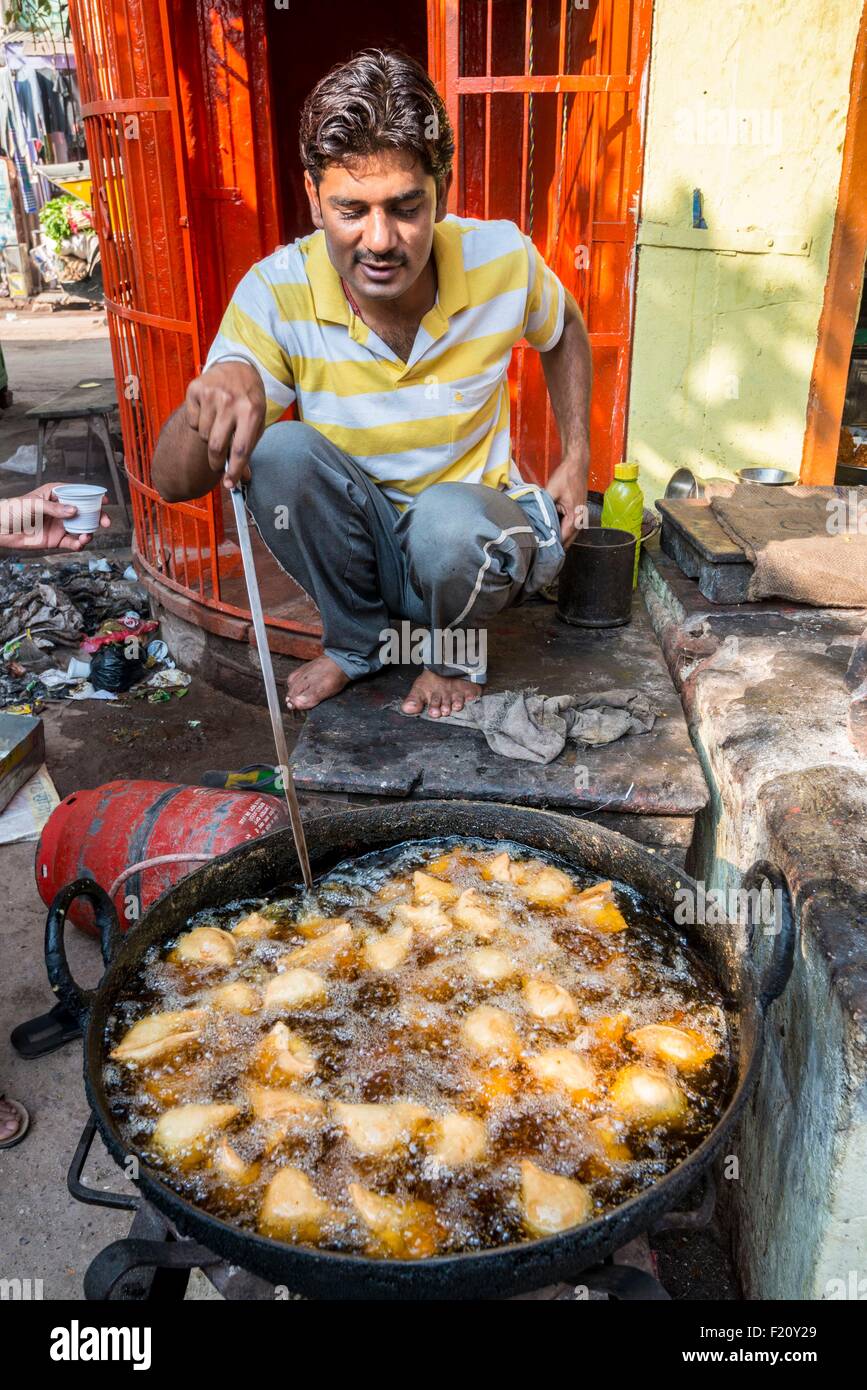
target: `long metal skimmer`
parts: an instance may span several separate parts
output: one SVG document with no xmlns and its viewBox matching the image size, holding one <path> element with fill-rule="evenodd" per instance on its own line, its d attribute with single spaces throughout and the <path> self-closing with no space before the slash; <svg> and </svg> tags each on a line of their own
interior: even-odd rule
<svg viewBox="0 0 867 1390">
<path fill-rule="evenodd" d="M 268 642 L 243 493 L 239 486 L 230 489 L 249 602 L 280 772 L 296 848 L 305 884 L 308 889 L 312 888 L 313 881 L 303 824 L 293 779 L 289 765 L 289 758 L 272 660 Z"/>
</svg>

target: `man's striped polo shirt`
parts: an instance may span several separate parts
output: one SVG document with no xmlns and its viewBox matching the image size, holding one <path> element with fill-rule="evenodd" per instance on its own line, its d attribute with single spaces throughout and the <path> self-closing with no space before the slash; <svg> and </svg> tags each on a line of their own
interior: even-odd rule
<svg viewBox="0 0 867 1390">
<path fill-rule="evenodd" d="M 276 422 L 294 399 L 299 416 L 352 457 L 398 507 L 435 482 L 460 481 L 510 487 L 522 481 L 511 458 L 510 407 L 507 372 L 512 349 L 522 338 L 541 352 L 554 347 L 562 334 L 565 302 L 564 288 L 530 241 L 513 222 L 447 218 L 435 224 L 433 242 L 438 281 L 437 303 L 422 319 L 409 360 L 402 361 L 353 311 L 329 257 L 323 231 L 295 241 L 253 266 L 235 290 L 205 365 L 228 359 L 247 360 L 262 374 L 267 400 L 266 425 Z"/>
</svg>

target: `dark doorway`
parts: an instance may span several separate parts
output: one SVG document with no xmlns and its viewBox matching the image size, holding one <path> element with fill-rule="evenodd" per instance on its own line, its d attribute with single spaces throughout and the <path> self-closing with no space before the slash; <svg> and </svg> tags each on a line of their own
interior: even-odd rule
<svg viewBox="0 0 867 1390">
<path fill-rule="evenodd" d="M 288 11 L 268 6 L 266 12 L 268 50 L 270 54 L 274 145 L 280 176 L 281 239 L 288 242 L 312 230 L 298 152 L 298 120 L 301 107 L 311 87 L 333 66 L 365 47 L 400 47 L 427 67 L 427 8 L 425 0 L 403 0 L 399 6 L 392 0 L 366 0 L 362 4 L 339 0 L 326 6 L 293 7 Z"/>
</svg>

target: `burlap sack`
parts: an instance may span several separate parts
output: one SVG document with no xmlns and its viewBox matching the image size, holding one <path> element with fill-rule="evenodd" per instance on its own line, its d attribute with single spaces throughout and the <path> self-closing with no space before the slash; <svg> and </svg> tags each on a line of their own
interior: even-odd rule
<svg viewBox="0 0 867 1390">
<path fill-rule="evenodd" d="M 821 487 L 763 487 L 743 483 L 733 488 L 729 496 L 713 496 L 709 504 L 723 531 L 742 548 L 755 569 L 747 592 L 750 600 L 776 597 L 816 606 L 867 607 L 867 488 Z"/>
</svg>

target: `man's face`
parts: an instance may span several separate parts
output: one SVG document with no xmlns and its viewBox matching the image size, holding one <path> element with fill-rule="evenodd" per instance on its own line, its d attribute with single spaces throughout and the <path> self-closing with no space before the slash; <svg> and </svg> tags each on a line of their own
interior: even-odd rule
<svg viewBox="0 0 867 1390">
<path fill-rule="evenodd" d="M 435 181 L 412 155 L 398 151 L 384 151 L 367 158 L 354 160 L 348 165 L 331 164 L 326 167 L 317 190 L 308 172 L 304 175 L 314 224 L 324 230 L 330 260 L 353 293 L 369 300 L 390 301 L 406 294 L 430 261 L 434 224 L 445 215 L 447 184 L 438 201 Z"/>
</svg>

